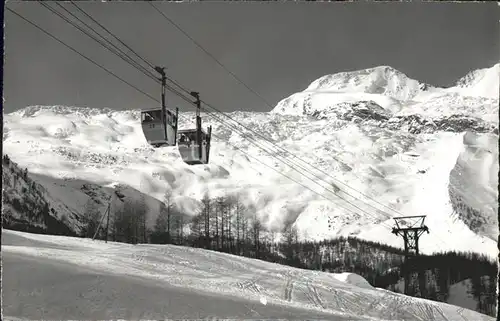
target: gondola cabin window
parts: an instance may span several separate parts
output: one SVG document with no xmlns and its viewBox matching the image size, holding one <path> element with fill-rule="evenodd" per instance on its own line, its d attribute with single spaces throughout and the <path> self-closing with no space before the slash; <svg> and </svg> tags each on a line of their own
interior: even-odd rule
<svg viewBox="0 0 500 321">
<path fill-rule="evenodd" d="M 167 110 L 167 116 L 166 120 L 167 124 L 172 125 L 170 126 L 175 126 L 176 122 L 176 118 L 175 114 L 174 114 L 169 110 Z"/>
<path fill-rule="evenodd" d="M 142 115 L 142 122 L 161 122 L 162 116 L 161 118 L 162 113 L 161 110 L 152 110 L 154 111 L 143 112 Z"/>
<path fill-rule="evenodd" d="M 150 113 L 146 112 L 144 112 L 142 113 L 142 117 L 141 121 L 144 123 L 150 122 L 153 121 L 153 118 Z"/>
<path fill-rule="evenodd" d="M 160 122 L 161 124 L 162 118 L 162 111 L 160 110 L 156 110 L 151 112 L 150 113 L 153 118 L 153 121 L 158 122 Z"/>
</svg>

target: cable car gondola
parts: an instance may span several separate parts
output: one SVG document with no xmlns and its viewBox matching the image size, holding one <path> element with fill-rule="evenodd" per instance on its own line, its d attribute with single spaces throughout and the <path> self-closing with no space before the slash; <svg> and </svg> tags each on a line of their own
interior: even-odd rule
<svg viewBox="0 0 500 321">
<path fill-rule="evenodd" d="M 167 146 L 173 146 L 178 145 L 178 149 L 182 159 L 187 165 L 207 164 L 209 160 L 211 133 L 212 129 L 210 125 L 206 133 L 202 128 L 200 113 L 201 103 L 198 92 L 189 93 L 196 98 L 196 128 L 192 129 L 188 129 L 178 130 L 178 107 L 174 113 L 166 108 L 165 101 L 166 76 L 163 68 L 157 67 L 154 69 L 162 75 L 162 107 L 153 109 L 141 110 L 141 122 L 143 133 L 148 143 L 156 148 Z M 179 137 L 179 142 L 176 141 Z"/>
<path fill-rule="evenodd" d="M 156 109 L 141 110 L 141 123 L 143 132 L 146 139 L 149 144 L 155 147 L 170 146 L 175 146 L 176 144 L 178 117 L 178 108 L 175 114 L 171 111 L 163 108 L 154 108 Z"/>
<path fill-rule="evenodd" d="M 200 104 L 199 93 L 195 92 L 191 92 L 191 95 L 197 99 L 196 104 L 197 108 L 196 115 L 196 128 L 190 129 L 180 129 L 178 132 L 178 143 L 177 143 L 179 152 L 184 162 L 189 165 L 208 164 L 209 160 L 211 135 L 212 127 L 209 126 L 206 133 L 202 128 L 200 112 Z"/>
<path fill-rule="evenodd" d="M 165 68 L 155 67 L 154 70 L 161 74 L 162 93 L 161 100 L 162 104 L 161 108 L 150 109 L 146 110 L 141 110 L 141 124 L 144 135 L 148 143 L 154 147 L 171 146 L 175 146 L 176 144 L 178 120 L 178 108 L 175 114 L 166 108 L 165 100 L 166 82 Z"/>
</svg>

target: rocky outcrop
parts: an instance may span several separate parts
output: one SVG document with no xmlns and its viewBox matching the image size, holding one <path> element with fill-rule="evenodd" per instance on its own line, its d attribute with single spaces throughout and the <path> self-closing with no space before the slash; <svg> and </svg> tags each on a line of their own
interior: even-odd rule
<svg viewBox="0 0 500 321">
<path fill-rule="evenodd" d="M 432 133 L 437 131 L 458 132 L 472 131 L 479 133 L 493 133 L 498 134 L 498 126 L 494 124 L 490 124 L 479 118 L 467 115 L 456 114 L 447 116 L 433 117 L 416 114 L 404 115 L 393 115 L 373 101 L 360 101 L 352 103 L 343 103 L 334 105 L 329 108 L 320 111 L 316 110 L 311 113 L 311 116 L 317 119 L 325 119 L 334 118 L 345 121 L 354 122 L 360 124 L 366 122 L 375 123 L 382 128 L 394 130 L 402 130 L 413 134 Z"/>
<path fill-rule="evenodd" d="M 381 126 L 391 129 L 395 129 L 404 130 L 414 134 L 428 133 L 432 133 L 436 131 L 458 132 L 472 131 L 480 133 L 494 133 L 498 134 L 498 127 L 494 125 L 488 124 L 481 119 L 465 115 L 454 115 L 435 118 L 427 118 L 423 116 L 414 114 L 415 115 L 399 116 L 393 117 Z"/>
</svg>

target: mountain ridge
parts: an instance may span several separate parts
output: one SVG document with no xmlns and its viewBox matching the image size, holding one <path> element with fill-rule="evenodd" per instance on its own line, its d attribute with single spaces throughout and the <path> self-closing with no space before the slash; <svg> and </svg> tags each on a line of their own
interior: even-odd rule
<svg viewBox="0 0 500 321">
<path fill-rule="evenodd" d="M 415 104 L 423 105 L 421 109 L 432 108 L 436 102 L 441 104 L 446 103 L 461 105 L 462 101 L 455 102 L 456 97 L 466 99 L 476 99 L 479 103 L 497 105 L 496 110 L 498 114 L 499 82 L 499 63 L 491 67 L 475 70 L 468 73 L 457 81 L 457 85 L 446 88 L 439 88 L 410 78 L 402 72 L 389 66 L 382 66 L 354 71 L 325 75 L 312 82 L 305 90 L 291 95 L 281 100 L 271 112 L 283 114 L 309 114 L 308 107 L 313 96 L 329 95 L 327 98 L 330 104 L 356 101 L 361 99 L 375 102 L 392 113 L 404 112 L 409 113 L 415 113 Z M 297 105 L 302 104 L 305 108 L 297 111 Z M 404 109 L 403 105 L 408 103 L 414 106 Z M 496 107 L 492 106 L 493 112 Z"/>
</svg>

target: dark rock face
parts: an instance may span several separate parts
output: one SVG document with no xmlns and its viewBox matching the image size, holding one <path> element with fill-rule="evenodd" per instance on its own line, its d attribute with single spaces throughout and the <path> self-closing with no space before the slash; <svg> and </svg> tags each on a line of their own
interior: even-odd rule
<svg viewBox="0 0 500 321">
<path fill-rule="evenodd" d="M 336 118 L 340 120 L 357 123 L 361 125 L 366 122 L 377 123 L 378 127 L 394 130 L 402 130 L 414 134 L 432 133 L 437 131 L 458 132 L 472 131 L 479 133 L 491 133 L 498 134 L 498 126 L 493 124 L 489 124 L 481 119 L 472 116 L 461 114 L 450 115 L 431 118 L 417 114 L 394 116 L 379 105 L 373 101 L 361 101 L 353 103 L 343 103 L 334 105 L 325 110 L 319 111 L 315 110 L 310 115 L 314 118 L 319 119 Z"/>
<path fill-rule="evenodd" d="M 428 133 L 432 133 L 436 131 L 458 132 L 473 131 L 479 133 L 498 133 L 498 127 L 484 122 L 483 120 L 466 115 L 454 115 L 431 119 L 415 114 L 414 115 L 402 116 L 397 116 L 390 119 L 384 127 L 397 130 L 405 129 L 409 132 L 415 134 Z"/>
</svg>

